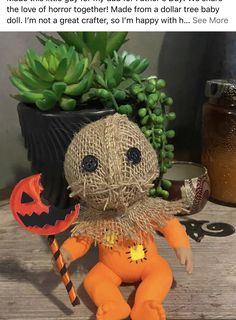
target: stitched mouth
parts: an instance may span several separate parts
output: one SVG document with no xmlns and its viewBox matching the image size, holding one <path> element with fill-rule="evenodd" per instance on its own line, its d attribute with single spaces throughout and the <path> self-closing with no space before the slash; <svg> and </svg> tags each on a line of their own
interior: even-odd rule
<svg viewBox="0 0 236 320">
<path fill-rule="evenodd" d="M 116 185 L 108 185 L 93 189 L 91 187 L 87 186 L 86 189 L 82 188 L 79 188 L 75 190 L 75 191 L 71 193 L 71 196 L 79 195 L 83 194 L 84 191 L 87 197 L 88 196 L 93 196 L 101 194 L 101 195 L 110 193 L 111 192 L 115 194 L 123 191 L 124 192 L 126 188 L 137 190 L 138 190 L 142 193 L 146 192 L 147 189 L 153 186 L 153 183 L 149 182 L 142 183 L 138 184 L 140 183 L 127 182 L 129 183 L 123 183 Z"/>
<path fill-rule="evenodd" d="M 47 225 L 51 226 L 55 226 L 58 221 L 62 221 L 66 219 L 66 217 L 72 213 L 73 213 L 74 209 L 74 207 L 65 209 L 61 209 L 54 206 L 51 206 L 48 213 L 44 212 L 40 214 L 36 214 L 34 211 L 32 215 L 23 215 L 17 212 L 18 217 L 19 217 L 23 224 L 27 227 L 38 227 L 42 228 Z"/>
</svg>

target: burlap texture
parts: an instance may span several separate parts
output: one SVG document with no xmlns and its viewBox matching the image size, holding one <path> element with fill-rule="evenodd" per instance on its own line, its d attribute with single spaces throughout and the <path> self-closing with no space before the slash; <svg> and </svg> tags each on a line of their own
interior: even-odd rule
<svg viewBox="0 0 236 320">
<path fill-rule="evenodd" d="M 137 125 L 130 121 L 123 115 L 116 114 L 87 125 L 83 128 L 74 137 L 66 153 L 64 166 L 66 178 L 70 188 L 72 197 L 79 197 L 82 205 L 78 220 L 72 234 L 87 235 L 91 237 L 97 242 L 102 242 L 107 234 L 116 235 L 121 241 L 124 239 L 130 239 L 134 241 L 142 242 L 143 234 L 152 235 L 157 226 L 164 226 L 167 219 L 171 218 L 173 214 L 181 210 L 181 203 L 177 203 L 167 202 L 158 198 L 154 199 L 148 197 L 147 192 L 152 185 L 153 181 L 159 174 L 157 154 L 141 131 Z M 81 163 L 83 159 L 87 155 L 94 155 L 98 160 L 98 166 L 95 172 L 86 172 L 82 170 Z M 137 164 L 132 164 L 127 159 L 127 151 L 133 147 L 138 148 L 141 152 L 141 162 Z"/>
<path fill-rule="evenodd" d="M 72 236 L 81 235 L 86 235 L 92 238 L 97 243 L 101 243 L 106 244 L 107 239 L 114 238 L 118 240 L 115 244 L 125 241 L 131 241 L 134 243 L 142 244 L 144 240 L 155 235 L 156 231 L 160 228 L 165 226 L 167 221 L 168 220 L 173 217 L 173 215 L 182 210 L 182 201 L 176 201 L 170 202 L 157 198 L 152 198 L 145 196 L 127 209 L 123 214 L 121 214 L 111 211 L 102 212 L 91 208 L 82 208 L 80 215 L 76 224 L 72 231 Z"/>
<path fill-rule="evenodd" d="M 153 180 L 158 176 L 158 162 L 156 153 L 136 124 L 128 120 L 126 116 L 116 114 L 97 121 L 82 128 L 80 132 L 75 135 L 67 151 L 65 158 L 65 175 L 71 189 L 71 196 L 78 196 L 88 205 L 92 208 L 100 210 L 107 210 L 112 209 L 123 210 L 141 198 L 147 191 L 152 184 Z M 81 171 L 81 161 L 87 155 L 93 155 L 98 159 L 99 163 L 97 170 L 91 173 Z M 142 152 L 142 161 L 137 165 L 129 164 L 127 160 L 127 150 L 132 147 L 136 147 Z"/>
</svg>

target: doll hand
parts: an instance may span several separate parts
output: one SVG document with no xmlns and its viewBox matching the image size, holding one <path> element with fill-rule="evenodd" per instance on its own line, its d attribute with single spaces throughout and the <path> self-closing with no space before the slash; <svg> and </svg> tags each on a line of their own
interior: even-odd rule
<svg viewBox="0 0 236 320">
<path fill-rule="evenodd" d="M 65 264 L 66 264 L 67 269 L 68 268 L 72 261 L 72 259 L 71 255 L 67 250 L 62 247 L 61 246 L 60 251 L 62 256 Z M 54 258 L 52 258 L 52 265 L 54 270 L 58 275 L 59 271 L 57 267 L 56 262 Z"/>
<path fill-rule="evenodd" d="M 181 247 L 179 248 L 175 248 L 175 252 L 177 257 L 182 265 L 185 265 L 186 271 L 190 274 L 192 273 L 193 269 L 193 265 L 192 250 L 189 248 L 185 248 Z"/>
</svg>

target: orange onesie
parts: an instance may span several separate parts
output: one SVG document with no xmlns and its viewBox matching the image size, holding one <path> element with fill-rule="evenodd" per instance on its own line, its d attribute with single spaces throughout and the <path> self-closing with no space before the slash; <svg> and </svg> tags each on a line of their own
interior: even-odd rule
<svg viewBox="0 0 236 320">
<path fill-rule="evenodd" d="M 98 244 L 99 252 L 99 261 L 89 272 L 86 276 L 84 282 L 85 289 L 98 308 L 97 315 L 97 320 L 114 320 L 125 319 L 130 315 L 132 320 L 165 320 L 166 318 L 162 303 L 170 289 L 173 281 L 172 272 L 168 264 L 158 253 L 156 245 L 153 237 L 144 238 L 143 244 L 122 243 L 113 247 L 116 239 L 111 236 L 106 241 L 106 245 L 102 244 Z M 171 248 L 189 248 L 189 240 L 184 228 L 175 217 L 166 222 L 167 223 L 165 227 L 158 230 L 164 235 Z M 86 254 L 93 242 L 89 237 L 81 236 L 74 236 L 65 241 L 62 248 L 68 252 L 71 257 L 71 262 Z M 136 293 L 134 306 L 131 311 L 129 306 L 125 301 L 118 288 L 122 282 L 129 283 L 140 282 Z"/>
</svg>

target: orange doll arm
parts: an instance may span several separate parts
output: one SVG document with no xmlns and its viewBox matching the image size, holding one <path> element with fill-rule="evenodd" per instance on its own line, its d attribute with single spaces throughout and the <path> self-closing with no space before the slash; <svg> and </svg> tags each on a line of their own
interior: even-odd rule
<svg viewBox="0 0 236 320">
<path fill-rule="evenodd" d="M 159 228 L 159 230 L 165 237 L 168 243 L 175 251 L 177 257 L 180 262 L 185 268 L 188 273 L 192 273 L 193 269 L 193 264 L 192 251 L 191 251 L 189 239 L 186 232 L 184 228 L 176 218 L 174 218 L 168 221 L 167 220 L 167 224 L 164 228 Z"/>
<path fill-rule="evenodd" d="M 93 242 L 91 238 L 83 236 L 76 236 L 69 238 L 63 243 L 61 248 L 62 254 L 66 252 L 67 255 L 69 255 L 69 260 L 71 260 L 67 262 L 71 262 L 83 256 L 87 253 L 91 246 Z"/>
<path fill-rule="evenodd" d="M 177 218 L 173 218 L 167 221 L 166 227 L 158 228 L 158 229 L 164 236 L 166 239 L 168 243 L 171 248 L 190 248 L 190 244 L 189 239 L 184 227 L 181 225 Z"/>
</svg>

